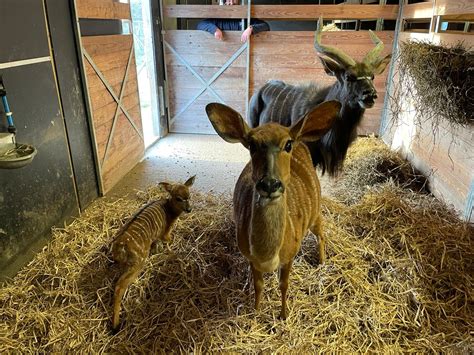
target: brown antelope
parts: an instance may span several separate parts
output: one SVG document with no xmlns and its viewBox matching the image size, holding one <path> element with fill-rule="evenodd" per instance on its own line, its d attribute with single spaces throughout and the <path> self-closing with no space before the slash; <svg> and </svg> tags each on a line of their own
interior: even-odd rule
<svg viewBox="0 0 474 355">
<path fill-rule="evenodd" d="M 317 82 L 313 82 L 300 85 L 292 85 L 276 80 L 271 80 L 263 86 L 252 96 L 249 106 L 249 118 L 250 126 L 254 127 L 269 122 L 276 122 L 288 127 L 305 114 L 324 101 L 335 100 L 342 102 L 342 106 L 338 119 L 334 121 L 333 126 L 320 140 L 308 143 L 312 157 L 314 166 L 321 166 L 323 175 L 326 170 L 331 176 L 335 176 L 341 169 L 349 146 L 357 136 L 357 128 L 366 110 L 374 106 L 377 93 L 374 83 L 374 77 L 382 73 L 390 61 L 392 55 L 380 56 L 384 48 L 384 44 L 373 32 L 369 31 L 370 36 L 375 45 L 365 56 L 361 62 L 356 61 L 340 49 L 321 43 L 323 21 L 320 17 L 315 35 L 314 46 L 327 74 L 333 76 L 337 79 L 333 85 L 325 86 Z"/>
<path fill-rule="evenodd" d="M 182 212 L 191 212 L 189 187 L 193 185 L 196 176 L 192 176 L 183 184 L 172 184 L 163 182 L 159 184 L 169 192 L 170 198 L 150 202 L 140 209 L 135 215 L 130 218 L 118 232 L 112 244 L 112 257 L 123 268 L 123 272 L 115 286 L 112 324 L 114 331 L 118 329 L 121 303 L 124 294 L 129 285 L 135 280 L 144 268 L 146 259 L 155 243 L 159 240 L 167 242 L 171 241 L 171 233 L 175 223 Z"/>
<path fill-rule="evenodd" d="M 307 146 L 301 142 L 315 141 L 329 130 L 342 105 L 336 101 L 328 101 L 315 108 L 290 127 L 285 127 L 276 123 L 270 123 L 251 129 L 239 113 L 222 104 L 212 103 L 207 105 L 206 112 L 214 128 L 223 139 L 231 143 L 241 143 L 250 151 L 251 159 L 242 172 L 235 186 L 233 201 L 238 245 L 241 252 L 249 260 L 253 276 L 255 293 L 255 309 L 258 311 L 262 295 L 264 272 L 272 272 L 279 268 L 280 287 L 282 304 L 280 317 L 285 320 L 287 316 L 286 299 L 289 275 L 295 255 L 299 251 L 302 240 L 309 228 L 319 239 L 319 255 L 321 264 L 325 259 L 325 243 L 321 228 L 320 201 L 320 185 Z"/>
</svg>

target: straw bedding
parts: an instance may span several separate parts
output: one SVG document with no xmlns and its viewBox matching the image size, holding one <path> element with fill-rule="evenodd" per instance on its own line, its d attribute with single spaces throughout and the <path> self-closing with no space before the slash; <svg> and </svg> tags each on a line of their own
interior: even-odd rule
<svg viewBox="0 0 474 355">
<path fill-rule="evenodd" d="M 328 198 L 323 199 L 328 260 L 324 266 L 317 266 L 317 244 L 312 234 L 306 238 L 290 276 L 289 317 L 285 322 L 278 319 L 280 300 L 276 276 L 268 273 L 261 311 L 256 314 L 253 309 L 253 286 L 247 263 L 237 250 L 231 213 L 231 197 L 226 195 L 193 194 L 194 210 L 179 221 L 170 245 L 160 244 L 149 260 L 145 271 L 129 289 L 124 299 L 121 331 L 114 335 L 110 332 L 111 301 L 114 282 L 118 276 L 117 267 L 110 261 L 108 247 L 115 233 L 133 211 L 149 198 L 162 198 L 165 194 L 155 186 L 138 194 L 137 200 L 98 201 L 65 229 L 56 229 L 50 244 L 0 292 L 0 352 L 198 352 L 367 352 L 473 352 L 473 304 L 473 228 L 461 222 L 446 207 L 429 195 L 415 193 L 389 180 L 365 189 L 363 196 L 356 202 L 347 203 Z"/>
</svg>

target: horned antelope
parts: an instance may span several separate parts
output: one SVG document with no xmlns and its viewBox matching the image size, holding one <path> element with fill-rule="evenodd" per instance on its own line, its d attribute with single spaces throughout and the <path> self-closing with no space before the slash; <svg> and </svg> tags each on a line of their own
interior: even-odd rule
<svg viewBox="0 0 474 355">
<path fill-rule="evenodd" d="M 374 76 L 382 73 L 390 61 L 391 54 L 384 57 L 379 57 L 385 45 L 372 31 L 368 31 L 375 46 L 359 63 L 341 50 L 321 43 L 322 30 L 322 19 L 320 17 L 315 35 L 314 46 L 327 74 L 335 76 L 337 80 L 333 85 L 324 87 L 314 82 L 296 86 L 287 84 L 281 81 L 273 80 L 267 83 L 252 96 L 249 108 L 249 121 L 251 128 L 269 122 L 276 122 L 286 126 L 294 124 L 297 120 L 322 102 L 332 100 L 337 100 L 343 104 L 339 115 L 328 132 L 322 136 L 319 141 L 308 143 L 314 165 L 322 167 L 322 173 L 326 171 L 333 176 L 337 174 L 341 167 L 349 146 L 357 135 L 357 127 L 366 109 L 373 108 L 377 94 L 374 84 Z"/>
<path fill-rule="evenodd" d="M 309 150 L 303 142 L 316 140 L 328 130 L 336 117 L 341 105 L 336 101 L 330 101 L 322 104 L 312 110 L 289 128 L 276 123 L 271 123 L 251 129 L 237 111 L 222 104 L 214 103 L 206 105 L 206 112 L 215 130 L 226 141 L 232 143 L 242 143 L 250 152 L 251 160 L 243 170 L 236 184 L 233 197 L 234 213 L 238 246 L 241 252 L 249 261 L 253 275 L 255 294 L 255 309 L 258 311 L 262 295 L 264 272 L 272 272 L 278 268 L 280 273 L 281 307 L 280 317 L 285 320 L 287 316 L 286 299 L 289 275 L 295 255 L 299 251 L 302 240 L 309 228 L 319 239 L 319 255 L 321 264 L 325 259 L 325 242 L 321 227 L 320 202 L 320 185 L 315 170 L 312 165 Z"/>
<path fill-rule="evenodd" d="M 124 293 L 129 286 L 138 276 L 144 268 L 146 259 L 148 256 L 153 245 L 159 240 L 167 242 L 171 241 L 171 232 L 178 218 L 182 213 L 191 211 L 189 188 L 194 184 L 195 175 L 187 180 L 184 184 L 173 184 L 162 182 L 159 185 L 166 189 L 170 195 L 169 198 L 153 201 L 147 204 L 128 220 L 118 232 L 112 244 L 112 258 L 124 269 L 116 284 L 113 300 L 113 313 L 112 324 L 114 332 L 118 328 L 121 303 Z"/>
</svg>

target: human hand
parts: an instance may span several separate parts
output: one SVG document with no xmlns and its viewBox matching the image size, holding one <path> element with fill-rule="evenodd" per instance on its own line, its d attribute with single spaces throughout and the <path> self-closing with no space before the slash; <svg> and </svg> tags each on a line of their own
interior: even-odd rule
<svg viewBox="0 0 474 355">
<path fill-rule="evenodd" d="M 214 34 L 215 38 L 218 40 L 223 40 L 223 32 L 218 28 L 217 28 Z"/>
<path fill-rule="evenodd" d="M 245 42 L 249 39 L 252 34 L 253 30 L 252 26 L 250 26 L 242 33 L 241 38 L 241 42 Z"/>
</svg>

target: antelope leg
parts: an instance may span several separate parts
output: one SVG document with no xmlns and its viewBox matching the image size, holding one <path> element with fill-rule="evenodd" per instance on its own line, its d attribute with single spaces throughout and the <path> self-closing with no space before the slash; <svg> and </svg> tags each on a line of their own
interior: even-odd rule
<svg viewBox="0 0 474 355">
<path fill-rule="evenodd" d="M 259 311 L 260 302 L 262 297 L 262 293 L 264 282 L 263 277 L 263 273 L 255 268 L 253 264 L 251 262 L 251 267 L 253 278 L 254 283 L 255 299 L 255 310 Z"/>
<path fill-rule="evenodd" d="M 143 269 L 145 263 L 141 263 L 130 266 L 120 277 L 117 282 L 115 287 L 113 312 L 112 325 L 113 329 L 117 330 L 119 323 L 119 319 L 122 299 L 125 292 L 131 283 L 136 279 L 139 274 Z"/>
<path fill-rule="evenodd" d="M 287 318 L 287 295 L 289 275 L 292 267 L 293 260 L 290 261 L 290 262 L 286 264 L 281 266 L 280 270 L 279 279 L 279 285 L 281 293 L 281 300 L 282 304 L 281 309 L 280 318 L 284 320 Z"/>
<path fill-rule="evenodd" d="M 313 226 L 311 227 L 311 231 L 315 236 L 319 237 L 319 263 L 323 265 L 326 259 L 325 246 L 326 241 L 323 232 L 321 217 L 319 217 L 317 223 Z"/>
</svg>

